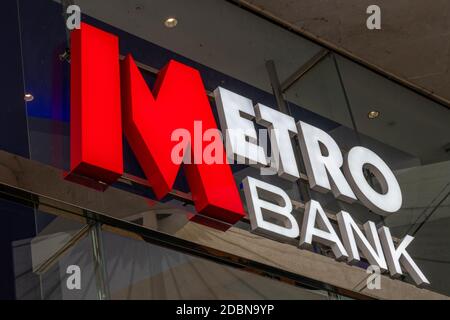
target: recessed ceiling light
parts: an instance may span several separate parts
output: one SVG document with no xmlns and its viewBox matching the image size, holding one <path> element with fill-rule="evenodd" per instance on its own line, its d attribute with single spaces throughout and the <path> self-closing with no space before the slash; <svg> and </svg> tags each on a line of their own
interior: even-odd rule
<svg viewBox="0 0 450 320">
<path fill-rule="evenodd" d="M 375 110 L 373 110 L 368 113 L 368 118 L 371 119 L 375 119 L 379 117 L 380 116 L 380 112 Z"/>
<path fill-rule="evenodd" d="M 178 22 L 178 20 L 174 17 L 170 17 L 165 20 L 164 25 L 168 28 L 173 28 L 177 26 Z"/>
<path fill-rule="evenodd" d="M 30 102 L 34 100 L 34 96 L 32 94 L 28 93 L 27 92 L 24 96 L 24 100 L 27 102 Z"/>
</svg>

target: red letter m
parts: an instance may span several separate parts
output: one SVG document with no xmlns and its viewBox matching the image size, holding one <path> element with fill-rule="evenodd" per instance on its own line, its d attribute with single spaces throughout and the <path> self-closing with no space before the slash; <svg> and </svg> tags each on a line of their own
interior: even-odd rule
<svg viewBox="0 0 450 320">
<path fill-rule="evenodd" d="M 71 172 L 68 177 L 75 180 L 77 176 L 87 177 L 110 184 L 123 174 L 121 129 L 122 125 L 126 137 L 158 199 L 165 196 L 172 188 L 180 167 L 171 158 L 173 146 L 178 142 L 172 141 L 172 132 L 177 129 L 185 129 L 194 137 L 194 122 L 201 121 L 201 135 L 208 129 L 216 129 L 217 127 L 199 72 L 192 68 L 171 60 L 159 73 L 153 93 L 149 89 L 130 54 L 119 66 L 119 54 L 117 37 L 82 23 L 81 29 L 72 32 L 71 53 Z M 197 212 L 218 220 L 233 224 L 243 217 L 244 213 L 238 191 L 230 168 L 225 160 L 226 154 L 222 151 L 224 159 L 221 164 L 182 164 Z"/>
</svg>

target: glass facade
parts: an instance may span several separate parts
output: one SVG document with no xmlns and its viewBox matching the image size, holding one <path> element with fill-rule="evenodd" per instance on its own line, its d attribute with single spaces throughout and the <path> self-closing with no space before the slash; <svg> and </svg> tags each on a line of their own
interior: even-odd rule
<svg viewBox="0 0 450 320">
<path fill-rule="evenodd" d="M 287 192 L 292 200 L 300 204 L 310 199 L 318 200 L 332 217 L 341 210 L 347 210 L 361 225 L 369 220 L 390 227 L 395 237 L 401 239 L 408 233 L 416 238 L 408 250 L 431 282 L 430 290 L 450 296 L 449 262 L 450 204 L 450 112 L 447 108 L 353 61 L 226 1 L 212 0 L 151 1 L 74 1 L 81 7 L 84 21 L 119 37 L 121 55 L 133 54 L 149 87 L 153 87 L 157 73 L 171 58 L 198 69 L 209 93 L 220 86 L 276 109 L 280 108 L 276 95 L 280 94 L 291 116 L 328 132 L 338 143 L 344 153 L 359 144 L 374 151 L 393 169 L 402 189 L 403 203 L 400 211 L 387 217 L 379 216 L 360 204 L 348 204 L 335 199 L 331 193 L 323 194 L 310 190 L 307 179 L 289 182 L 277 176 L 261 176 L 258 169 L 235 164 L 232 169 L 238 186 L 247 175 L 275 184 Z M 223 264 L 208 258 L 147 242 L 141 234 L 96 221 L 83 210 L 81 214 L 67 213 L 70 217 L 43 211 L 30 193 L 25 195 L 26 204 L 19 204 L 17 194 L 8 199 L 6 191 L 0 206 L 3 232 L 2 251 L 11 254 L 5 267 L 14 278 L 5 280 L 5 288 L 15 288 L 5 293 L 6 298 L 29 299 L 317 299 L 340 298 L 344 295 L 326 285 L 314 286 L 287 277 L 282 281 L 261 275 L 266 271 L 255 268 Z M 10 31 L 12 49 L 16 54 L 11 61 L 10 94 L 1 118 L 9 120 L 4 124 L 8 129 L 0 139 L 0 149 L 64 171 L 70 168 L 70 68 L 69 33 L 65 26 L 65 1 L 39 0 L 11 0 Z M 107 212 L 110 216 L 134 225 L 173 236 L 189 222 L 188 215 L 195 212 L 185 179 L 181 174 L 177 179 L 174 192 L 162 201 L 157 201 L 128 143 L 124 138 L 125 174 L 113 187 L 144 198 L 147 205 L 146 211 L 134 204 L 119 211 Z M 68 265 L 78 265 L 82 270 L 81 290 L 67 290 Z M 267 69 L 267 61 L 273 61 L 281 88 L 277 91 Z M 172 29 L 165 28 L 163 21 L 173 14 L 179 19 L 179 25 Z M 24 103 L 13 98 L 18 93 L 30 93 L 34 99 Z M 317 245 L 310 251 L 332 257 L 328 247 Z M 319 54 L 320 58 L 305 72 L 298 73 L 306 63 Z M 250 230 L 249 219 L 244 219 L 234 227 L 246 231 Z M 300 205 L 294 214 L 301 221 L 303 213 Z M 94 203 L 100 196 L 93 190 L 89 195 Z M 373 120 L 368 116 L 372 110 L 380 115 Z M 366 269 L 368 262 L 364 260 L 356 267 Z M 368 177 L 376 187 L 379 183 L 373 175 Z M 413 283 L 407 275 L 398 280 Z M 289 245 L 298 246 L 297 240 L 286 241 Z M 214 98 L 210 101 L 217 119 Z M 297 154 L 297 162 L 302 167 L 301 156 Z"/>
<path fill-rule="evenodd" d="M 335 299 L 341 297 L 325 290 L 316 288 L 293 281 L 274 279 L 265 274 L 262 270 L 258 272 L 246 270 L 241 266 L 226 265 L 180 251 L 154 244 L 143 236 L 96 221 L 94 216 L 86 212 L 79 214 L 75 211 L 55 214 L 57 206 L 44 213 L 32 199 L 26 203 L 17 196 L 12 196 L 11 191 L 2 190 L 1 205 L 1 213 L 7 227 L 11 229 L 16 237 L 2 240 L 5 247 L 9 246 L 12 254 L 14 278 L 12 282 L 17 300 L 60 300 L 87 299 L 91 300 L 164 299 L 200 300 L 219 299 L 297 299 L 308 300 Z M 15 230 L 24 229 L 23 221 L 30 221 L 29 232 L 18 234 Z M 73 289 L 76 283 L 74 276 L 79 271 L 79 287 Z M 72 266 L 77 266 L 80 270 L 74 272 Z"/>
</svg>

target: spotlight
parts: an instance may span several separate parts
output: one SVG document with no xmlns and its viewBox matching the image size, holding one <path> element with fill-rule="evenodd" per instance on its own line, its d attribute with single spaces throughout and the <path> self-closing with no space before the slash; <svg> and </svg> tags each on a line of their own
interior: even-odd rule
<svg viewBox="0 0 450 320">
<path fill-rule="evenodd" d="M 375 110 L 373 110 L 368 113 L 368 118 L 371 119 L 375 119 L 379 117 L 380 116 L 380 112 Z"/>
<path fill-rule="evenodd" d="M 178 22 L 178 20 L 174 17 L 170 17 L 165 20 L 164 25 L 168 28 L 173 28 L 177 26 Z"/>
<path fill-rule="evenodd" d="M 24 96 L 24 100 L 27 102 L 30 102 L 34 100 L 34 96 L 32 94 L 28 93 L 27 92 Z"/>
</svg>

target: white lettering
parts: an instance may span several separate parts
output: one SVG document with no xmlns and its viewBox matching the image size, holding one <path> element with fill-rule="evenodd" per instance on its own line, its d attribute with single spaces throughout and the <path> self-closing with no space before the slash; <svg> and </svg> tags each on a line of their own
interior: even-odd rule
<svg viewBox="0 0 450 320">
<path fill-rule="evenodd" d="M 255 117 L 255 113 L 251 100 L 241 96 L 223 88 L 218 87 L 214 92 L 220 122 L 222 130 L 226 130 L 227 156 L 232 163 L 236 159 L 239 163 L 252 165 L 258 167 L 267 165 L 264 149 L 258 145 L 256 129 L 252 121 Z"/>
<path fill-rule="evenodd" d="M 347 160 L 344 166 L 344 172 L 353 189 L 357 195 L 359 200 L 367 207 L 376 213 L 384 216 L 397 211 L 401 208 L 402 202 L 402 196 L 400 187 L 394 174 L 383 160 L 377 155 L 369 149 L 362 147 L 353 147 L 347 155 Z M 382 189 L 382 193 L 378 193 L 368 182 L 364 174 L 364 165 L 374 174 Z"/>
<path fill-rule="evenodd" d="M 356 200 L 356 197 L 346 180 L 340 168 L 343 164 L 343 159 L 342 154 L 337 144 L 329 134 L 322 130 L 300 121 L 298 124 L 300 135 L 299 134 L 300 145 L 310 185 L 312 189 L 323 193 L 331 190 L 336 198 L 351 203 Z M 323 155 L 321 145 L 326 149 L 327 155 Z M 328 175 L 331 177 L 332 181 L 329 181 Z"/>
<path fill-rule="evenodd" d="M 297 130 L 294 118 L 284 114 L 274 109 L 268 107 L 258 103 L 255 107 L 256 113 L 256 122 L 268 128 L 271 133 L 271 143 L 272 159 L 275 163 L 274 167 L 278 168 L 278 172 L 279 176 L 291 181 L 295 181 L 299 178 L 299 174 L 291 140 L 297 133 Z"/>
<path fill-rule="evenodd" d="M 400 264 L 403 266 L 419 287 L 430 283 L 424 275 L 411 257 L 406 250 L 407 246 L 413 241 L 414 237 L 407 235 L 395 249 L 394 244 L 389 228 L 383 226 L 378 231 L 380 236 L 382 245 L 385 253 L 391 276 L 397 277 L 403 274 Z"/>
<path fill-rule="evenodd" d="M 305 210 L 300 239 L 300 247 L 308 247 L 312 245 L 312 241 L 315 240 L 315 241 L 331 247 L 336 259 L 340 260 L 345 257 L 349 257 L 347 253 L 320 204 L 316 200 L 311 200 L 305 205 Z M 316 228 L 316 220 L 317 222 L 318 228 Z"/>
<path fill-rule="evenodd" d="M 290 199 L 286 193 L 282 189 L 267 183 L 255 179 L 251 177 L 248 177 L 243 180 L 243 187 L 252 228 L 253 231 L 266 232 L 272 235 L 281 235 L 290 238 L 295 238 L 299 236 L 299 229 L 298 224 L 291 213 L 292 209 L 292 204 Z M 268 218 L 274 219 L 277 223 L 270 222 L 266 220 Z"/>
<path fill-rule="evenodd" d="M 350 262 L 359 261 L 360 257 L 358 249 L 360 249 L 368 261 L 373 265 L 379 266 L 383 271 L 388 269 L 387 268 L 386 262 L 384 257 L 380 240 L 377 231 L 375 223 L 371 221 L 366 222 L 363 227 L 369 240 L 365 237 L 359 227 L 352 218 L 349 213 L 342 211 L 337 214 L 337 220 L 344 245 L 347 250 L 349 255 L 348 260 Z"/>
</svg>

